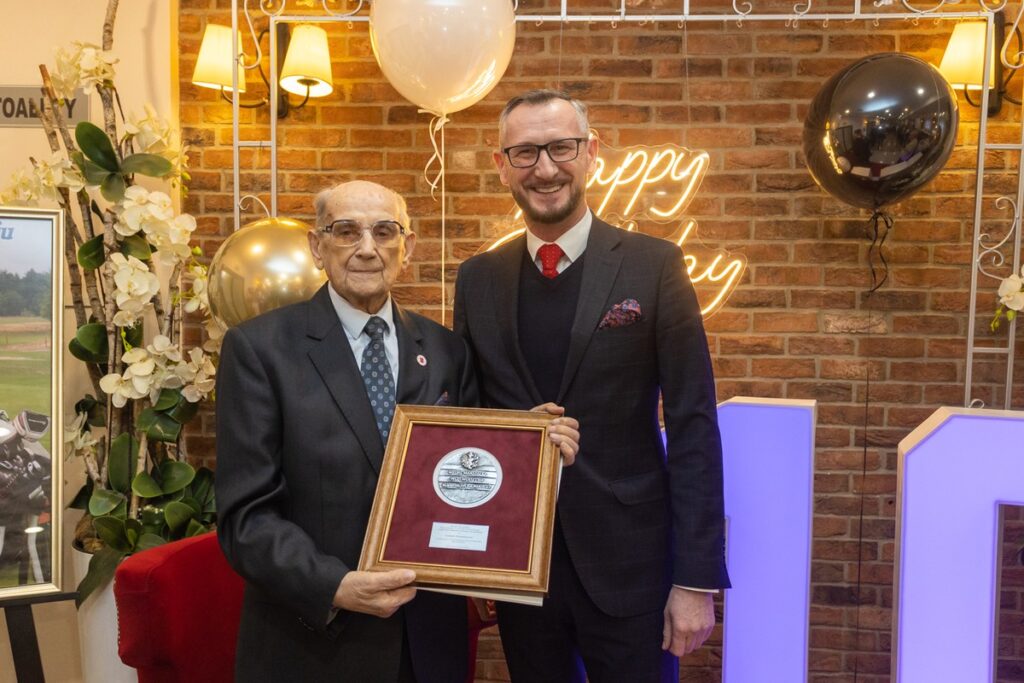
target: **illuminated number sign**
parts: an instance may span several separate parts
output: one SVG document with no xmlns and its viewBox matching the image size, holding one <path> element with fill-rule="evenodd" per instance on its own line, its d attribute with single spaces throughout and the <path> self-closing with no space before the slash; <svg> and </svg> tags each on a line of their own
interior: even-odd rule
<svg viewBox="0 0 1024 683">
<path fill-rule="evenodd" d="M 727 563 L 733 587 L 725 593 L 723 683 L 750 683 L 768 681 L 805 682 L 807 669 L 810 566 L 811 550 L 815 401 L 736 398 L 720 404 L 718 414 L 723 443 L 723 457 L 727 526 Z"/>
<path fill-rule="evenodd" d="M 980 683 L 993 680 L 993 671 L 998 575 L 998 506 L 1005 503 L 1024 504 L 1024 412 L 940 408 L 900 443 L 898 453 L 897 546 L 893 648 L 895 680 L 900 683 L 943 681 Z"/>
<path fill-rule="evenodd" d="M 677 222 L 676 228 L 665 238 L 681 246 L 694 237 L 695 221 L 684 216 L 707 170 L 709 157 L 707 153 L 674 146 L 653 148 L 645 147 L 608 151 L 598 159 L 595 171 L 588 181 L 595 215 L 630 230 L 637 230 L 637 219 L 644 218 L 661 223 Z M 706 317 L 719 308 L 738 284 L 745 267 L 745 259 L 719 251 L 704 259 L 690 253 L 684 254 L 684 264 L 693 285 L 703 285 L 700 290 L 702 314 Z M 480 251 L 491 250 L 518 236 L 526 229 L 520 225 L 521 211 L 516 211 L 513 220 L 515 228 L 484 245 Z"/>
</svg>

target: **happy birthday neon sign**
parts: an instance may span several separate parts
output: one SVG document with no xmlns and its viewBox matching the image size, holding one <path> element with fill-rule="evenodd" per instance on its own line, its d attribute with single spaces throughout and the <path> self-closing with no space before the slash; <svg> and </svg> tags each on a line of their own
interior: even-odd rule
<svg viewBox="0 0 1024 683">
<path fill-rule="evenodd" d="M 600 192 L 594 213 L 598 217 L 616 222 L 625 230 L 634 231 L 638 229 L 637 218 L 645 218 L 656 223 L 681 222 L 666 238 L 681 247 L 694 235 L 697 224 L 695 219 L 683 217 L 708 169 L 709 157 L 708 153 L 675 146 L 639 147 L 612 151 L 612 158 L 620 158 L 616 164 L 602 156 L 597 159 L 595 171 L 588 181 L 587 190 Z M 706 317 L 719 309 L 738 284 L 746 265 L 745 259 L 720 250 L 712 253 L 711 257 L 685 253 L 683 259 L 688 276 L 695 286 L 702 283 L 711 293 L 701 298 L 701 313 Z M 479 251 L 490 251 L 521 235 L 526 230 L 521 225 L 522 210 L 518 210 L 512 218 L 515 228 L 486 244 Z"/>
</svg>

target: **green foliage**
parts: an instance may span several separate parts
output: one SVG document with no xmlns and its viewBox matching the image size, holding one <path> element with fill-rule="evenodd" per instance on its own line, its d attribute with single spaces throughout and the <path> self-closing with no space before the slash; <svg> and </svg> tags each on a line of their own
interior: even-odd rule
<svg viewBox="0 0 1024 683">
<path fill-rule="evenodd" d="M 69 350 L 73 356 L 85 362 L 104 363 L 108 362 L 108 346 L 107 333 L 103 323 L 87 323 L 77 330 L 75 336 L 69 343 Z"/>
<path fill-rule="evenodd" d="M 136 173 L 152 177 L 163 178 L 173 173 L 173 167 L 169 160 L 157 155 L 142 153 L 136 154 L 120 159 L 110 139 L 102 129 L 89 122 L 81 122 L 76 126 L 75 133 L 76 141 L 81 151 L 71 155 L 72 160 L 80 169 L 87 183 L 91 185 L 99 185 L 102 196 L 110 202 L 118 202 L 124 197 L 128 184 L 128 178 Z"/>
<path fill-rule="evenodd" d="M 138 234 L 124 238 L 121 244 L 121 253 L 127 257 L 132 256 L 142 261 L 146 261 L 150 260 L 152 253 L 152 249 L 144 236 Z"/>
<path fill-rule="evenodd" d="M 104 547 L 95 552 L 90 561 L 87 573 L 77 588 L 76 606 L 80 606 L 95 590 L 104 586 L 112 579 L 119 563 L 127 553 L 116 550 L 110 547 Z"/>
<path fill-rule="evenodd" d="M 94 270 L 102 265 L 105 259 L 103 243 L 103 235 L 97 235 L 97 236 L 83 243 L 79 249 L 77 255 L 78 262 L 84 270 L 89 271 Z"/>
</svg>

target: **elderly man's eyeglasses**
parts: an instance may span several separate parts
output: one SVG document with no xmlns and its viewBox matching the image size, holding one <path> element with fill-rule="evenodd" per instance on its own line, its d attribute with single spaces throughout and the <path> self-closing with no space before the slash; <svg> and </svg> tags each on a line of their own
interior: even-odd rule
<svg viewBox="0 0 1024 683">
<path fill-rule="evenodd" d="M 405 228 L 396 221 L 388 220 L 377 221 L 370 226 L 364 226 L 355 220 L 347 219 L 339 219 L 319 229 L 336 245 L 343 247 L 349 247 L 357 245 L 362 239 L 363 232 L 368 231 L 376 244 L 384 248 L 396 246 L 401 238 L 405 233 Z"/>
<path fill-rule="evenodd" d="M 538 163 L 541 151 L 545 151 L 553 163 L 558 163 L 572 161 L 578 157 L 580 145 L 588 138 L 566 138 L 552 141 L 543 145 L 529 144 L 515 145 L 502 149 L 512 167 L 519 168 L 529 168 Z"/>
</svg>

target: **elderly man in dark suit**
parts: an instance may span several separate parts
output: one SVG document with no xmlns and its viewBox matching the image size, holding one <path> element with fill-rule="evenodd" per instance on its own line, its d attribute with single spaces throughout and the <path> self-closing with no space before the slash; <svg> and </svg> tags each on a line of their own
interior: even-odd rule
<svg viewBox="0 0 1024 683">
<path fill-rule="evenodd" d="M 247 580 L 235 667 L 238 681 L 316 681 L 460 683 L 466 678 L 466 599 L 414 589 L 415 572 L 404 570 L 374 573 L 356 571 L 395 403 L 477 405 L 478 396 L 471 358 L 463 341 L 446 328 L 393 304 L 389 292 L 416 246 L 403 199 L 377 184 L 355 181 L 321 192 L 316 198 L 317 228 L 308 235 L 315 265 L 326 270 L 329 281 L 312 299 L 259 316 L 226 333 L 217 380 L 217 489 L 220 543 L 231 565 Z M 578 445 L 577 421 L 559 416 L 548 433 L 570 462 Z"/>
<path fill-rule="evenodd" d="M 526 235 L 462 263 L 457 280 L 454 329 L 466 339 L 476 360 L 482 406 L 520 408 L 552 400 L 580 420 L 580 461 L 563 475 L 559 498 L 549 597 L 541 608 L 498 603 L 498 617 L 512 681 L 582 681 L 584 666 L 591 683 L 677 680 L 677 656 L 698 648 L 709 635 L 715 622 L 712 593 L 729 585 L 724 560 L 721 448 L 711 365 L 699 307 L 676 244 L 607 225 L 592 215 L 584 198 L 587 175 L 594 170 L 599 143 L 589 133 L 586 106 L 558 91 L 532 91 L 510 101 L 501 115 L 496 165 L 525 217 Z M 659 397 L 663 403 L 667 449 L 659 430 Z"/>
</svg>

